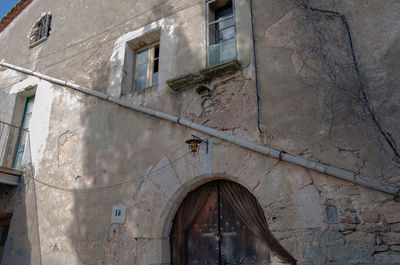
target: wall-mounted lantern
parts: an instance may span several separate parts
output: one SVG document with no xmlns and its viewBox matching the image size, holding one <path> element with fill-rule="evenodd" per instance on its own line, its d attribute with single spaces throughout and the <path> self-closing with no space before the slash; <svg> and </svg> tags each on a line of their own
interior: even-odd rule
<svg viewBox="0 0 400 265">
<path fill-rule="evenodd" d="M 206 144 L 206 151 L 208 154 L 208 140 L 204 140 L 194 135 L 192 135 L 192 138 L 186 141 L 186 143 L 193 154 L 195 155 L 199 148 L 199 144 L 204 143 Z"/>
</svg>

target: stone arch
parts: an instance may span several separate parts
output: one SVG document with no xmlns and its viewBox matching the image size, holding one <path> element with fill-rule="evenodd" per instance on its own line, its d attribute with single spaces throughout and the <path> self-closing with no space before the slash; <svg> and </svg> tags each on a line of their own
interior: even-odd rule
<svg viewBox="0 0 400 265">
<path fill-rule="evenodd" d="M 245 183 L 237 183 L 240 182 L 245 182 L 240 179 L 236 179 L 232 177 L 225 177 L 221 175 L 216 176 L 212 177 L 203 176 L 203 178 L 197 178 L 193 179 L 193 183 L 181 193 L 178 200 L 173 209 L 170 209 L 169 213 L 169 217 L 165 223 L 163 232 L 163 236 L 166 240 L 163 245 L 162 251 L 163 253 L 163 262 L 171 262 L 171 244 L 172 226 L 174 221 L 183 202 L 187 198 L 190 193 L 199 189 L 207 184 L 212 183 L 216 183 L 220 180 L 226 183 L 236 184 L 243 189 L 243 191 L 247 193 L 256 200 L 257 205 L 262 215 L 262 218 L 266 218 L 265 213 L 262 209 L 256 197 L 249 189 Z M 296 264 L 295 260 L 280 244 L 269 230 L 268 226 L 267 224 L 266 231 L 269 238 L 269 242 L 263 240 L 264 244 L 274 244 L 276 245 L 271 245 L 271 247 L 278 251 L 273 254 L 279 261 L 285 260 L 290 263 L 278 263 L 281 264 Z"/>
<path fill-rule="evenodd" d="M 158 264 L 162 263 L 169 264 L 170 260 L 170 249 L 169 238 L 172 221 L 181 203 L 189 192 L 209 181 L 220 179 L 230 180 L 244 186 L 257 200 L 261 205 L 269 225 L 274 231 L 278 230 L 278 237 L 282 235 L 280 231 L 314 227 L 323 227 L 323 213 L 322 202 L 313 200 L 317 193 L 312 185 L 312 173 L 301 167 L 295 166 L 264 155 L 248 151 L 239 147 L 227 144 L 219 144 L 209 149 L 209 153 L 201 153 L 196 156 L 186 156 L 169 165 L 171 160 L 176 156 L 176 152 L 164 156 L 159 160 L 158 164 L 151 169 L 152 173 L 137 184 L 134 189 L 134 202 L 130 225 L 134 236 L 140 244 L 136 246 L 138 255 L 137 264 Z M 271 224 L 271 211 L 278 200 L 289 205 L 281 215 L 280 211 L 278 215 Z M 297 246 L 285 245 L 291 252 L 297 253 Z M 310 202 L 306 205 L 298 204 L 298 200 Z M 288 212 L 293 217 L 286 221 Z M 283 241 L 287 244 L 296 239 L 292 239 Z M 317 207 L 319 216 L 314 215 Z M 163 170 L 157 171 L 158 167 Z"/>
</svg>

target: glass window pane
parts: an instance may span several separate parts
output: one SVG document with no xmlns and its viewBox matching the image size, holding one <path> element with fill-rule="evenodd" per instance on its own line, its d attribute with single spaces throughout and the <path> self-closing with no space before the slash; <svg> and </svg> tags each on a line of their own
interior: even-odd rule
<svg viewBox="0 0 400 265">
<path fill-rule="evenodd" d="M 229 16 L 233 14 L 233 10 L 232 6 L 226 6 L 228 7 L 224 7 L 219 9 L 215 11 L 215 14 L 216 20 Z"/>
<path fill-rule="evenodd" d="M 147 74 L 148 64 L 149 63 L 145 63 L 145 64 L 138 65 L 136 68 L 135 78 L 136 76 L 136 78 L 144 76 L 145 78 Z"/>
<path fill-rule="evenodd" d="M 153 69 L 153 73 L 157 73 L 159 68 L 159 59 L 155 59 L 154 62 Z"/>
<path fill-rule="evenodd" d="M 145 77 L 141 77 L 141 78 L 135 80 L 135 89 L 140 90 L 145 88 L 146 86 L 146 79 Z"/>
<path fill-rule="evenodd" d="M 218 37 L 219 43 L 225 42 L 234 38 L 235 36 L 235 32 L 234 27 L 229 27 L 231 28 L 228 28 L 218 32 Z"/>
<path fill-rule="evenodd" d="M 227 27 L 232 26 L 235 24 L 234 18 L 230 18 L 230 19 L 225 20 L 218 23 L 218 27 L 219 29 L 223 29 Z"/>
<path fill-rule="evenodd" d="M 156 45 L 154 48 L 155 52 L 154 51 L 154 55 L 155 53 L 154 58 L 158 58 L 159 56 L 159 45 Z"/>
<path fill-rule="evenodd" d="M 136 65 L 142 64 L 147 62 L 148 60 L 148 49 L 146 49 L 142 51 L 137 53 L 136 60 Z"/>
<path fill-rule="evenodd" d="M 233 59 L 236 57 L 236 53 L 235 44 L 234 42 L 226 42 L 228 43 L 224 44 L 221 46 L 220 47 L 219 54 L 220 52 L 220 62 L 221 62 Z"/>
<path fill-rule="evenodd" d="M 157 85 L 158 83 L 158 73 L 154 73 L 152 77 L 152 85 Z"/>
</svg>

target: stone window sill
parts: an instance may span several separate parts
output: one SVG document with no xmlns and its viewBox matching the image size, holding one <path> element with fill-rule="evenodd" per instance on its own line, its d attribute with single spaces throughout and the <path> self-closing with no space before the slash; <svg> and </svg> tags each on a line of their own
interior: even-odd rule
<svg viewBox="0 0 400 265">
<path fill-rule="evenodd" d="M 233 60 L 216 65 L 202 69 L 197 73 L 192 73 L 168 80 L 167 79 L 167 83 L 170 87 L 176 91 L 183 91 L 194 87 L 200 83 L 210 81 L 215 78 L 225 75 L 234 73 L 240 69 L 240 63 L 236 60 Z"/>
<path fill-rule="evenodd" d="M 48 37 L 43 37 L 45 38 L 41 38 L 40 40 L 30 43 L 29 49 L 30 48 L 32 48 L 38 45 L 44 41 L 48 39 Z"/>
</svg>

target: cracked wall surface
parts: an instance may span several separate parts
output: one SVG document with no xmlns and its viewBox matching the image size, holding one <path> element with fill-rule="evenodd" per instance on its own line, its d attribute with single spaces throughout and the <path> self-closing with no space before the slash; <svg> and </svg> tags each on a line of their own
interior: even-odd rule
<svg viewBox="0 0 400 265">
<path fill-rule="evenodd" d="M 400 204 L 391 196 L 250 151 L 194 131 L 60 86 L 37 86 L 37 97 L 42 99 L 40 117 L 35 114 L 38 145 L 34 172 L 27 171 L 20 188 L 14 208 L 14 216 L 6 248 L 9 254 L 2 264 L 97 264 L 170 264 L 169 235 L 172 220 L 181 202 L 190 191 L 207 182 L 218 179 L 227 179 L 243 185 L 257 198 L 264 211 L 270 229 L 282 245 L 302 264 L 400 264 Z M 177 92 L 168 87 L 166 80 L 197 72 L 205 67 L 205 7 L 203 1 L 89 1 L 71 2 L 36 0 L 0 34 L 0 59 L 102 92 L 113 93 L 126 101 L 159 110 L 258 143 L 285 150 L 322 163 L 353 170 L 358 161 L 353 155 L 333 149 L 327 141 L 327 128 L 320 118 L 319 107 L 324 107 L 313 88 L 305 85 L 304 80 L 315 79 L 317 63 L 308 68 L 300 63 L 304 59 L 292 40 L 295 27 L 292 1 L 254 0 L 256 49 L 259 79 L 262 135 L 257 130 L 257 99 L 252 54 L 250 13 L 247 0 L 237 0 L 238 60 L 241 68 L 234 73 L 200 83 L 210 89 L 208 93 L 199 95 L 195 88 Z M 370 54 L 362 63 L 368 65 L 376 61 L 382 64 L 387 81 L 396 85 L 398 53 L 396 12 L 400 8 L 395 1 L 387 0 L 380 4 L 334 1 L 349 17 L 360 52 Z M 139 92 L 121 93 L 115 73 L 124 62 L 121 47 L 132 36 L 160 27 L 160 84 Z M 10 70 L 0 69 L 0 119 L 11 119 L 14 96 L 35 80 Z M 53 14 L 52 31 L 49 39 L 32 49 L 28 48 L 28 32 L 34 20 L 44 10 Z M 185 142 L 193 134 L 209 141 L 209 151 L 202 145 L 197 155 L 189 154 Z M 393 109 L 387 119 L 395 121 L 397 109 L 388 103 Z M 118 219 L 114 209 L 123 210 L 123 218 Z M 348 138 L 357 145 L 360 139 Z M 363 24 L 373 25 L 364 29 Z"/>
</svg>

